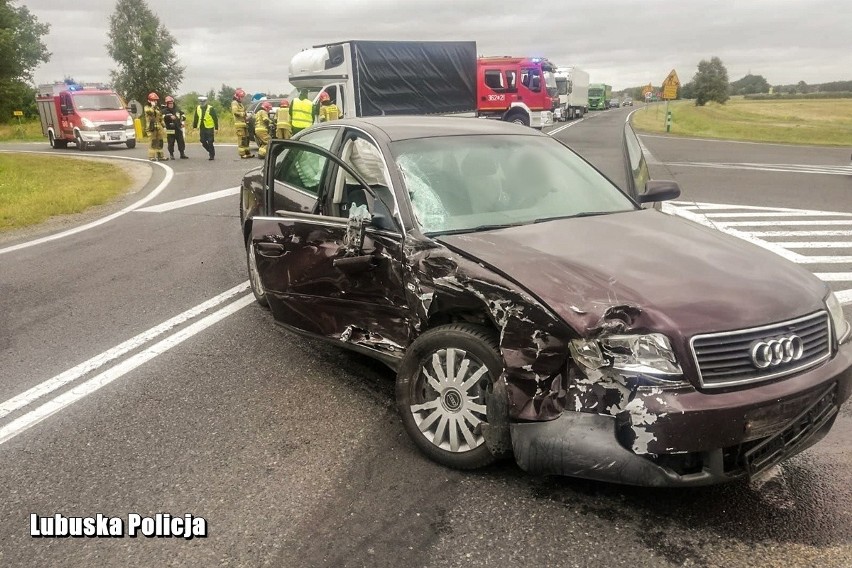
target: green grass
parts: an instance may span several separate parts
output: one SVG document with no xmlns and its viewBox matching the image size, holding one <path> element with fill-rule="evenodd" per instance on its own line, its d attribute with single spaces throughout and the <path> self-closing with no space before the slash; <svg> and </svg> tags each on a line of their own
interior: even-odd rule
<svg viewBox="0 0 852 568">
<path fill-rule="evenodd" d="M 734 97 L 724 105 L 710 103 L 703 107 L 696 107 L 692 101 L 675 101 L 669 104 L 673 117 L 671 134 L 677 135 L 724 139 L 782 143 L 816 145 L 848 146 L 852 140 L 852 99 L 747 100 Z M 665 132 L 665 103 L 647 106 L 633 114 L 632 123 L 637 130 L 652 132 Z"/>
<path fill-rule="evenodd" d="M 0 232 L 37 224 L 53 216 L 78 213 L 91 207 L 103 204 L 118 196 L 129 187 L 131 181 L 128 175 L 120 168 L 110 164 L 72 158 L 35 155 L 3 154 L 0 158 Z"/>
<path fill-rule="evenodd" d="M 5 124 L 0 124 L 0 141 L 38 141 L 43 140 L 47 143 L 47 138 L 42 135 L 40 123 L 38 120 L 31 121 L 22 121 L 20 124 L 16 121 Z"/>
</svg>

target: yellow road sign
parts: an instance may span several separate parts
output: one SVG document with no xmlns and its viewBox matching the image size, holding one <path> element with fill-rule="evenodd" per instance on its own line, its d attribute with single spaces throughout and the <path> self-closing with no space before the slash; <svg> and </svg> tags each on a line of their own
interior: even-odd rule
<svg viewBox="0 0 852 568">
<path fill-rule="evenodd" d="M 13 116 L 17 116 L 18 117 L 23 116 L 23 111 L 19 110 L 14 110 L 13 112 Z"/>
<path fill-rule="evenodd" d="M 675 87 L 679 87 L 681 83 L 680 83 L 679 79 L 675 70 L 673 69 L 666 78 L 663 82 L 663 86 L 671 85 Z"/>
<path fill-rule="evenodd" d="M 642 91 L 643 97 L 648 95 L 648 94 L 653 92 L 654 88 L 650 83 L 648 85 L 644 87 Z"/>
<path fill-rule="evenodd" d="M 677 89 L 680 85 L 679 79 L 675 70 L 673 69 L 667 76 L 662 85 L 662 98 L 667 100 L 677 99 Z"/>
</svg>

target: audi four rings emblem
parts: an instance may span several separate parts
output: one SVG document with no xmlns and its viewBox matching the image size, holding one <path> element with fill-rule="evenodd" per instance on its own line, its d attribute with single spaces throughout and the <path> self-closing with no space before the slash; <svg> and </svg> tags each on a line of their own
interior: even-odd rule
<svg viewBox="0 0 852 568">
<path fill-rule="evenodd" d="M 803 356 L 804 348 L 804 344 L 802 339 L 795 335 L 792 336 L 760 341 L 754 344 L 751 348 L 750 352 L 751 360 L 754 366 L 759 369 L 763 369 L 776 366 L 798 360 Z"/>
</svg>

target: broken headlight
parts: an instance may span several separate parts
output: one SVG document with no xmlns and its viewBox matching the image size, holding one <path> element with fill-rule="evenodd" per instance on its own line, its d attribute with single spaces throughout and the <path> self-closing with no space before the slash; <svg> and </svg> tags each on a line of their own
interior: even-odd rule
<svg viewBox="0 0 852 568">
<path fill-rule="evenodd" d="M 838 299 L 834 293 L 831 291 L 826 299 L 826 303 L 833 325 L 835 336 L 839 344 L 846 343 L 852 336 L 852 330 L 848 321 L 845 319 L 841 305 Z"/>
<path fill-rule="evenodd" d="M 644 374 L 656 376 L 664 376 L 680 377 L 682 372 L 666 335 L 655 333 L 643 335 L 614 335 L 596 339 L 576 339 L 571 341 L 570 350 L 573 358 L 580 365 L 589 369 L 599 369 L 607 366 L 629 374 Z"/>
</svg>

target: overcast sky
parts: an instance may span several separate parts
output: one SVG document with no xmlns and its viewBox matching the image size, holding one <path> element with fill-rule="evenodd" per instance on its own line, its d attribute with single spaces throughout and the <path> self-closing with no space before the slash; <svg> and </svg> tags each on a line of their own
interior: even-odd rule
<svg viewBox="0 0 852 568">
<path fill-rule="evenodd" d="M 147 0 L 148 5 L 177 40 L 176 53 L 186 69 L 180 92 L 218 90 L 223 83 L 252 92 L 289 92 L 287 77 L 289 59 L 297 52 L 312 45 L 350 39 L 423 40 L 476 40 L 479 55 L 544 55 L 560 66 L 575 65 L 590 72 L 591 81 L 609 83 L 617 89 L 649 83 L 660 84 L 672 68 L 685 83 L 694 75 L 699 60 L 720 56 L 733 82 L 749 72 L 762 75 L 772 84 L 813 83 L 852 79 L 852 0 L 601 0 L 597 1 L 547 0 L 524 2 L 497 0 L 335 0 L 299 2 L 281 0 L 248 2 L 213 0 Z M 109 81 L 109 70 L 115 66 L 106 49 L 109 17 L 115 7 L 113 0 L 17 0 L 52 28 L 45 41 L 53 57 L 35 71 L 36 83 L 51 82 L 70 75 L 79 81 Z"/>
</svg>

